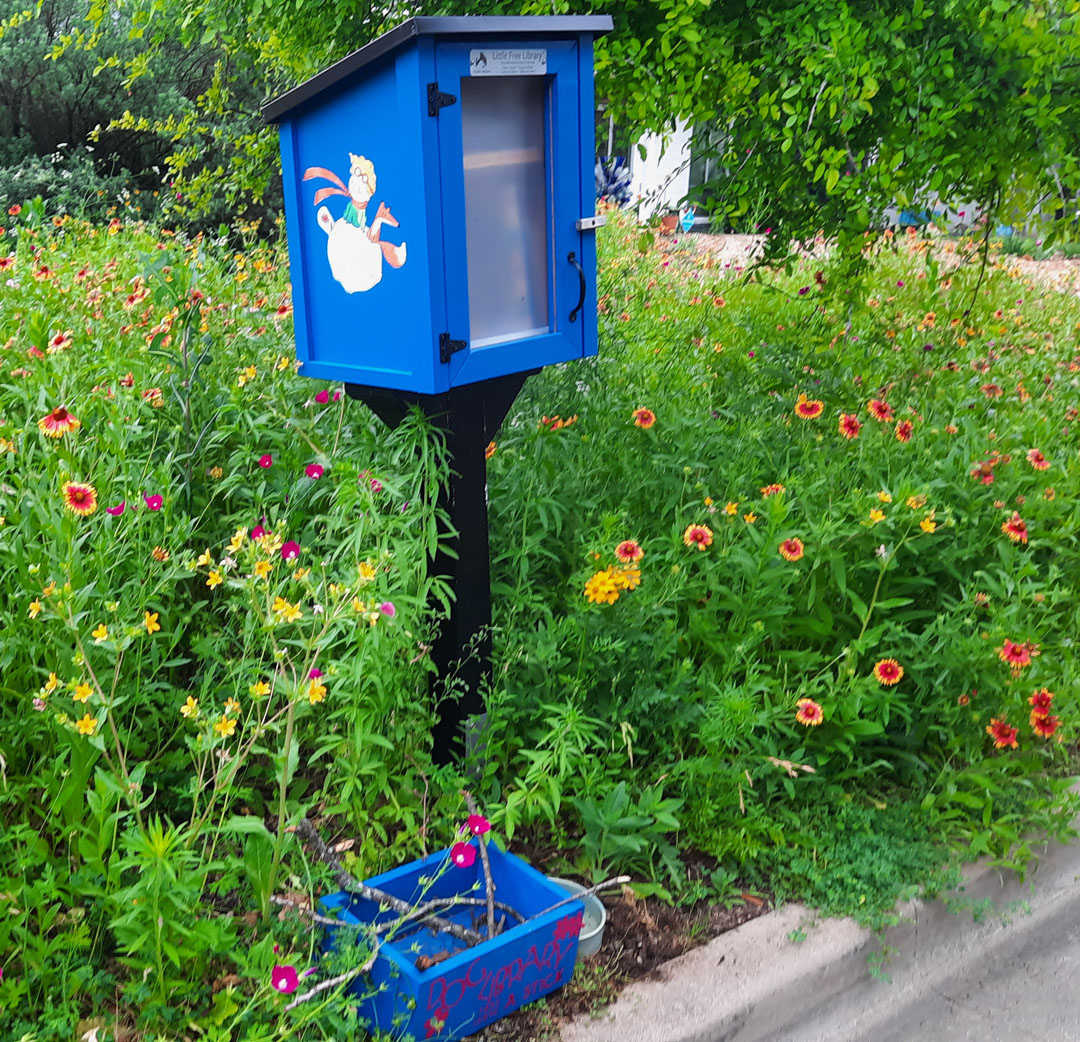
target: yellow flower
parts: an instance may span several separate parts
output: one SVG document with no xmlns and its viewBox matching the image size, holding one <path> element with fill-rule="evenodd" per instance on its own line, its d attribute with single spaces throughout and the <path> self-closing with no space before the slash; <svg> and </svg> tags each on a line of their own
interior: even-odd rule
<svg viewBox="0 0 1080 1042">
<path fill-rule="evenodd" d="M 308 687 L 308 698 L 311 705 L 321 702 L 325 699 L 327 689 L 321 682 L 319 678 L 314 678 L 310 680 Z"/>
<path fill-rule="evenodd" d="M 927 533 L 933 533 L 936 529 L 937 525 L 933 518 L 933 512 L 925 517 L 923 519 L 920 523 L 920 528 Z"/>
<path fill-rule="evenodd" d="M 92 635 L 97 643 L 101 642 L 108 639 L 108 631 L 105 624 L 101 623 L 92 631 Z"/>
<path fill-rule="evenodd" d="M 712 498 L 707 496 L 704 500 L 704 506 L 712 506 L 713 502 Z"/>
<path fill-rule="evenodd" d="M 893 497 L 886 491 L 880 491 L 877 495 L 878 500 L 885 504 L 889 504 L 893 501 Z"/>
<path fill-rule="evenodd" d="M 737 513 L 738 507 L 738 501 L 729 501 L 725 507 L 725 513 L 729 516 L 733 516 Z"/>
<path fill-rule="evenodd" d="M 229 548 L 231 552 L 237 551 L 243 544 L 247 537 L 248 530 L 244 526 L 237 529 L 229 543 Z"/>
<path fill-rule="evenodd" d="M 298 568 L 293 574 L 292 578 L 297 581 L 301 581 L 307 577 L 310 573 L 310 568 Z"/>
<path fill-rule="evenodd" d="M 210 469 L 209 474 L 212 479 L 219 480 L 223 477 L 223 469 L 219 466 L 215 466 Z"/>
<path fill-rule="evenodd" d="M 254 574 L 256 578 L 267 579 L 272 568 L 272 563 L 265 560 L 259 560 L 254 567 Z"/>
<path fill-rule="evenodd" d="M 872 508 L 869 514 L 870 521 L 875 524 L 885 519 L 885 515 L 883 511 L 877 508 Z"/>
<path fill-rule="evenodd" d="M 906 506 L 912 509 L 919 509 L 925 505 L 927 500 L 926 495 L 921 494 L 909 496 L 906 501 Z"/>
<path fill-rule="evenodd" d="M 244 369 L 238 378 L 237 386 L 242 387 L 250 380 L 254 379 L 257 374 L 257 368 L 252 364 Z M 236 281 L 240 281 L 239 277 Z"/>
<path fill-rule="evenodd" d="M 223 737 L 227 737 L 232 736 L 235 732 L 237 719 L 230 719 L 227 715 L 223 715 L 220 720 L 214 723 L 213 728 Z"/>
<path fill-rule="evenodd" d="M 240 708 L 240 703 L 235 698 L 231 697 L 225 702 L 224 711 L 226 715 L 239 713 Z"/>
<path fill-rule="evenodd" d="M 249 686 L 249 694 L 253 697 L 257 698 L 267 696 L 270 692 L 270 686 L 268 682 L 261 680 Z"/>
<path fill-rule="evenodd" d="M 170 559 L 170 555 L 168 551 L 159 546 L 155 546 L 152 551 L 152 556 L 156 561 L 164 563 Z"/>
<path fill-rule="evenodd" d="M 289 604 L 280 596 L 276 596 L 272 605 L 272 610 L 276 613 L 283 613 L 289 608 Z"/>
<path fill-rule="evenodd" d="M 191 719 L 198 715 L 198 700 L 189 695 L 185 703 L 180 708 L 180 712 L 183 717 Z"/>
<path fill-rule="evenodd" d="M 44 686 L 44 692 L 47 694 L 52 693 L 58 687 L 60 682 L 55 672 L 50 672 L 49 677 Z"/>
<path fill-rule="evenodd" d="M 285 622 L 292 622 L 302 617 L 302 612 L 298 604 L 296 605 L 287 604 L 282 614 Z"/>
<path fill-rule="evenodd" d="M 361 583 L 366 583 L 372 581 L 376 575 L 376 569 L 369 561 L 363 561 L 358 566 Z"/>
<path fill-rule="evenodd" d="M 223 578 L 219 571 L 211 570 L 208 578 L 205 584 L 212 589 L 215 588 L 223 582 Z"/>
<path fill-rule="evenodd" d="M 28 616 L 32 619 L 36 618 L 40 613 L 42 609 L 42 605 L 39 599 L 35 599 L 30 603 Z"/>
<path fill-rule="evenodd" d="M 72 696 L 75 701 L 85 703 L 90 697 L 92 693 L 92 689 L 91 685 L 85 682 L 79 682 L 76 686 L 75 690 Z"/>
<path fill-rule="evenodd" d="M 370 624 L 373 628 L 379 620 L 380 616 L 380 612 L 374 611 L 376 612 L 370 612 L 367 617 Z"/>
<path fill-rule="evenodd" d="M 352 606 L 356 612 L 361 613 L 365 612 L 367 609 L 367 605 L 358 597 L 354 597 L 352 600 Z"/>
<path fill-rule="evenodd" d="M 42 592 L 42 596 L 49 597 L 56 591 L 56 584 L 54 581 L 50 581 L 44 588 Z"/>
<path fill-rule="evenodd" d="M 149 611 L 144 611 L 144 624 L 149 635 L 153 635 L 156 632 L 161 630 L 161 626 L 158 621 L 159 613 L 152 613 Z"/>
<path fill-rule="evenodd" d="M 288 357 L 282 354 L 277 361 L 275 368 L 278 372 L 283 371 L 288 368 L 290 361 Z"/>
<path fill-rule="evenodd" d="M 751 524 L 755 523 L 757 519 L 757 515 L 753 511 L 743 515 L 743 519 L 745 523 Z"/>
<path fill-rule="evenodd" d="M 590 603 L 601 603 L 612 605 L 617 601 L 620 595 L 620 583 L 616 580 L 614 569 L 608 568 L 597 572 L 585 582 L 584 594 Z"/>
<path fill-rule="evenodd" d="M 197 564 L 200 566 L 205 566 L 213 563 L 213 557 L 208 547 L 197 559 Z"/>
<path fill-rule="evenodd" d="M 75 726 L 79 733 L 85 736 L 91 736 L 95 733 L 97 726 L 97 720 L 86 713 L 83 718 L 77 721 Z"/>
</svg>

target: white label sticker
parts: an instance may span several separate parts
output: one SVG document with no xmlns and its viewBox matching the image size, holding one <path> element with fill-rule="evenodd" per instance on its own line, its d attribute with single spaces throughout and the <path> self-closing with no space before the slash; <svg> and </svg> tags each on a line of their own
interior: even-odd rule
<svg viewBox="0 0 1080 1042">
<path fill-rule="evenodd" d="M 547 49 L 475 49 L 470 51 L 470 76 L 516 76 L 547 75 Z"/>
</svg>

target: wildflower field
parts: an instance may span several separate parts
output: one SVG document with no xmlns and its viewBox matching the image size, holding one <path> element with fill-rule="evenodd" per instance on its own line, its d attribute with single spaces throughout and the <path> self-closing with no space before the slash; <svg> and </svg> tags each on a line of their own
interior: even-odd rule
<svg viewBox="0 0 1080 1042">
<path fill-rule="evenodd" d="M 1071 822 L 1077 743 L 1078 422 L 1080 418 L 1080 303 L 991 255 L 983 271 L 974 242 L 887 235 L 869 240 L 866 282 L 837 287 L 828 260 L 804 255 L 790 271 L 748 272 L 716 260 L 699 238 L 657 238 L 616 214 L 600 236 L 600 358 L 532 376 L 488 453 L 496 667 L 482 756 L 471 768 L 432 766 L 428 739 L 438 697 L 453 697 L 453 684 L 432 681 L 428 650 L 445 588 L 426 568 L 439 536 L 435 492 L 446 471 L 439 435 L 414 416 L 392 433 L 335 387 L 295 374 L 285 251 L 241 227 L 228 239 L 195 238 L 127 219 L 97 226 L 10 201 L 0 213 L 0 612 L 0 1036 L 32 1042 L 100 1029 L 99 1040 L 345 1038 L 352 1013 L 337 988 L 286 1010 L 306 974 L 323 980 L 351 957 L 319 958 L 320 936 L 270 902 L 275 894 L 301 906 L 337 887 L 289 828 L 314 818 L 359 878 L 452 843 L 467 779 L 499 842 L 537 853 L 550 871 L 592 880 L 627 871 L 643 893 L 673 901 L 730 900 L 749 886 L 878 921 L 906 885 L 945 886 L 949 859 L 986 854 L 1019 865 Z"/>
</svg>

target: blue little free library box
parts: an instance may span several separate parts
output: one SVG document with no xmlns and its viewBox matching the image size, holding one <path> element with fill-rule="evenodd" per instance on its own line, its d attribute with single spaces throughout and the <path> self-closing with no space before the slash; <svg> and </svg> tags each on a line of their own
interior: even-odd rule
<svg viewBox="0 0 1080 1042">
<path fill-rule="evenodd" d="M 512 907 L 528 921 L 517 923 L 511 918 L 497 937 L 470 948 L 451 936 L 416 923 L 402 929 L 383 943 L 372 970 L 350 984 L 350 992 L 357 998 L 359 1019 L 369 1031 L 377 1030 L 441 1042 L 460 1039 L 570 981 L 574 968 L 585 906 L 578 900 L 544 912 L 567 897 L 566 891 L 520 859 L 487 844 L 496 900 Z M 368 885 L 416 905 L 441 897 L 485 895 L 485 883 L 480 859 L 467 869 L 448 863 L 449 851 L 444 850 L 366 881 Z M 380 923 L 398 918 L 398 914 L 345 891 L 323 899 L 321 910 L 345 923 Z M 482 906 L 460 906 L 440 912 L 444 917 L 473 928 L 486 915 Z M 353 931 L 333 930 L 329 945 L 347 943 Z M 421 956 L 439 957 L 435 964 L 421 971 L 416 965 Z"/>
<path fill-rule="evenodd" d="M 414 17 L 264 107 L 264 117 L 279 126 L 297 351 L 303 375 L 371 387 L 426 394 L 597 354 L 595 226 L 594 149 L 593 39 L 613 28 L 608 16 Z"/>
</svg>

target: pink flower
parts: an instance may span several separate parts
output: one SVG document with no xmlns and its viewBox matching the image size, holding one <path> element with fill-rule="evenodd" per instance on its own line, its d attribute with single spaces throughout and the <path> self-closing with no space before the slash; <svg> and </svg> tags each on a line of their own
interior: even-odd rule
<svg viewBox="0 0 1080 1042">
<path fill-rule="evenodd" d="M 266 529 L 261 525 L 256 525 L 251 531 L 250 535 L 253 541 L 262 538 L 266 533 Z"/>
<path fill-rule="evenodd" d="M 331 400 L 335 402 L 340 399 L 341 395 L 341 391 L 335 391 Z"/>
<path fill-rule="evenodd" d="M 309 672 L 309 679 L 315 679 L 320 677 L 324 675 L 322 671 L 316 667 L 313 667 Z"/>
<path fill-rule="evenodd" d="M 113 516 L 119 516 L 124 512 L 126 505 L 126 501 L 122 501 L 115 506 L 106 508 L 106 512 Z"/>
<path fill-rule="evenodd" d="M 453 863 L 460 868 L 467 868 L 474 864 L 476 856 L 476 852 L 474 848 L 471 844 L 464 842 L 458 842 L 453 845 L 451 849 L 450 856 Z"/>
<path fill-rule="evenodd" d="M 315 401 L 321 404 L 326 404 L 329 400 L 329 393 L 328 389 L 324 389 L 316 394 Z"/>
<path fill-rule="evenodd" d="M 161 509 L 163 503 L 163 499 L 161 495 L 155 494 L 156 495 L 146 496 L 144 494 L 144 499 L 148 508 L 152 511 L 157 511 Z"/>
<path fill-rule="evenodd" d="M 379 610 L 383 615 L 391 618 L 396 615 L 396 608 L 392 602 L 387 601 L 380 604 L 379 606 Z"/>
<path fill-rule="evenodd" d="M 299 980 L 298 973 L 292 965 L 275 965 L 272 970 L 271 983 L 274 989 L 283 994 L 290 994 L 296 990 Z"/>
<path fill-rule="evenodd" d="M 291 540 L 284 543 L 281 549 L 281 555 L 284 561 L 292 560 L 298 557 L 301 550 L 300 545 L 296 542 Z"/>
<path fill-rule="evenodd" d="M 480 815 L 470 814 L 467 820 L 467 826 L 474 836 L 479 836 L 490 831 L 490 824 L 487 819 Z"/>
<path fill-rule="evenodd" d="M 370 481 L 370 487 L 372 491 L 377 493 L 381 491 L 383 486 L 381 484 L 377 479 L 372 478 Z"/>
<path fill-rule="evenodd" d="M 271 467 L 273 462 L 271 454 L 267 453 L 260 457 L 258 462 L 259 466 L 265 469 Z"/>
<path fill-rule="evenodd" d="M 310 463 L 305 469 L 305 473 L 309 478 L 316 479 L 320 478 L 324 472 L 324 467 L 316 463 Z"/>
</svg>

